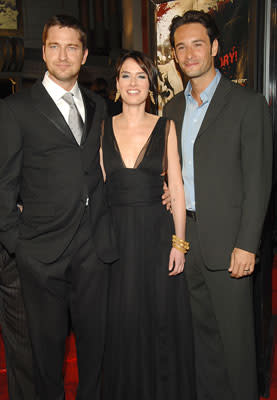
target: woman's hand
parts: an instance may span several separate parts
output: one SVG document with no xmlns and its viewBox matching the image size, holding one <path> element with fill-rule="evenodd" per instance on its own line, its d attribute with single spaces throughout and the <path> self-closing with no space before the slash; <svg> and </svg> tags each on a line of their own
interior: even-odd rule
<svg viewBox="0 0 277 400">
<path fill-rule="evenodd" d="M 175 248 L 172 248 L 170 252 L 169 261 L 169 276 L 177 275 L 178 274 L 182 273 L 184 269 L 185 257 L 184 253 L 179 250 Z"/>
<path fill-rule="evenodd" d="M 171 211 L 172 213 L 171 204 L 171 195 L 168 187 L 166 183 L 164 181 L 163 188 L 164 192 L 162 196 L 162 204 L 166 206 L 166 209 Z"/>
</svg>

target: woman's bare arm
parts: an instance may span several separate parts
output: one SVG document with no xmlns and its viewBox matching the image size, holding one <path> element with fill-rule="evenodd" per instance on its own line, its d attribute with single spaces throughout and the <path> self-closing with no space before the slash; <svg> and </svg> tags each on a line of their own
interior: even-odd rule
<svg viewBox="0 0 277 400">
<path fill-rule="evenodd" d="M 173 121 L 171 121 L 170 129 L 168 139 L 168 184 L 171 197 L 171 206 L 174 220 L 175 230 L 176 236 L 181 239 L 185 240 L 185 233 L 186 211 L 184 189 L 182 177 L 181 168 L 178 150 L 177 139 L 175 125 Z"/>
<path fill-rule="evenodd" d="M 171 205 L 175 229 L 175 233 L 178 239 L 185 240 L 186 211 L 184 189 L 181 170 L 175 125 L 173 121 L 171 121 L 168 139 L 167 153 L 168 161 L 168 185 L 171 197 Z M 179 250 L 175 248 L 172 248 L 170 255 L 169 265 L 170 275 L 175 275 L 183 271 L 185 259 L 184 254 Z"/>
</svg>

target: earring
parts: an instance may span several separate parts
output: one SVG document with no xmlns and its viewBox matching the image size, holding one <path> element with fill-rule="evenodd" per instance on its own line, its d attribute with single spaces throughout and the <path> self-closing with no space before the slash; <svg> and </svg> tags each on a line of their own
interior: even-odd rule
<svg viewBox="0 0 277 400">
<path fill-rule="evenodd" d="M 149 90 L 149 94 L 151 102 L 155 105 L 155 101 L 153 93 L 153 91 Z"/>
<path fill-rule="evenodd" d="M 120 92 L 118 89 L 115 96 L 114 102 L 117 102 L 119 100 L 120 96 Z"/>
</svg>

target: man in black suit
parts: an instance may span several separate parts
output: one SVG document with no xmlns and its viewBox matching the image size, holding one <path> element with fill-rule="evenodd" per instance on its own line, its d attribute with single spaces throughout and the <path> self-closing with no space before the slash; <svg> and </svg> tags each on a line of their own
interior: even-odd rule
<svg viewBox="0 0 277 400">
<path fill-rule="evenodd" d="M 11 257 L 0 243 L 0 328 L 4 343 L 5 349 L 8 389 L 9 398 L 12 400 L 36 400 L 33 376 L 32 354 L 27 325 L 21 290 L 19 275 L 17 270 L 15 256 Z"/>
<path fill-rule="evenodd" d="M 187 213 L 187 238 L 192 246 L 187 256 L 185 269 L 190 293 L 194 332 L 198 400 L 258 400 L 256 368 L 252 294 L 252 277 L 264 219 L 271 189 L 272 142 L 271 121 L 267 105 L 262 95 L 236 85 L 222 76 L 214 66 L 214 59 L 217 55 L 219 32 L 210 14 L 198 11 L 190 11 L 173 19 L 170 29 L 170 38 L 177 63 L 190 80 L 184 92 L 178 94 L 165 106 L 165 115 L 175 121 L 178 136 L 185 190 Z"/>
<path fill-rule="evenodd" d="M 65 342 L 70 323 L 76 338 L 79 374 L 79 384 L 77 399 L 99 399 L 100 373 L 104 344 L 108 280 L 108 263 L 117 257 L 109 238 L 109 228 L 103 194 L 103 180 L 99 162 L 100 129 L 105 113 L 104 99 L 78 86 L 77 79 L 81 65 L 85 63 L 88 54 L 85 31 L 75 18 L 62 15 L 53 16 L 46 24 L 43 33 L 43 58 L 48 69 L 42 82 L 38 82 L 29 90 L 21 92 L 2 101 L 0 107 L 1 134 L 0 141 L 0 241 L 8 252 L 16 255 L 29 327 L 34 360 L 36 389 L 40 400 L 64 400 L 62 372 Z M 22 200 L 23 212 L 18 216 L 15 205 L 18 197 Z"/>
</svg>

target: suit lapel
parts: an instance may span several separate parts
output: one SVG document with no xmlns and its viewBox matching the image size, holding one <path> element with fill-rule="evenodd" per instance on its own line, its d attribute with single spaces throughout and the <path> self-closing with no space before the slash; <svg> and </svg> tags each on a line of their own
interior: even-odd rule
<svg viewBox="0 0 277 400">
<path fill-rule="evenodd" d="M 92 125 L 94 117 L 95 109 L 95 103 L 86 93 L 81 87 L 81 91 L 82 95 L 85 109 L 85 123 L 84 130 L 82 138 L 82 143 L 80 144 L 84 144 L 91 130 Z"/>
<path fill-rule="evenodd" d="M 181 92 L 179 100 L 175 102 L 174 107 L 174 115 L 176 111 L 176 116 L 177 116 L 175 120 L 176 127 L 176 131 L 178 143 L 178 148 L 180 156 L 182 153 L 182 146 L 181 142 L 182 132 L 182 128 L 184 117 L 185 112 L 186 104 L 184 93 L 185 92 Z"/>
<path fill-rule="evenodd" d="M 34 100 L 34 105 L 43 116 L 53 123 L 60 132 L 64 135 L 69 138 L 73 141 L 75 141 L 74 137 L 69 127 L 62 114 L 59 110 L 55 103 L 44 87 L 41 82 L 36 82 L 31 91 L 33 102 Z"/>
<path fill-rule="evenodd" d="M 227 79 L 222 76 L 213 96 L 206 113 L 198 133 L 197 138 L 198 139 L 209 127 L 222 111 L 226 105 L 228 99 L 228 95 L 232 88 L 232 83 Z"/>
</svg>

